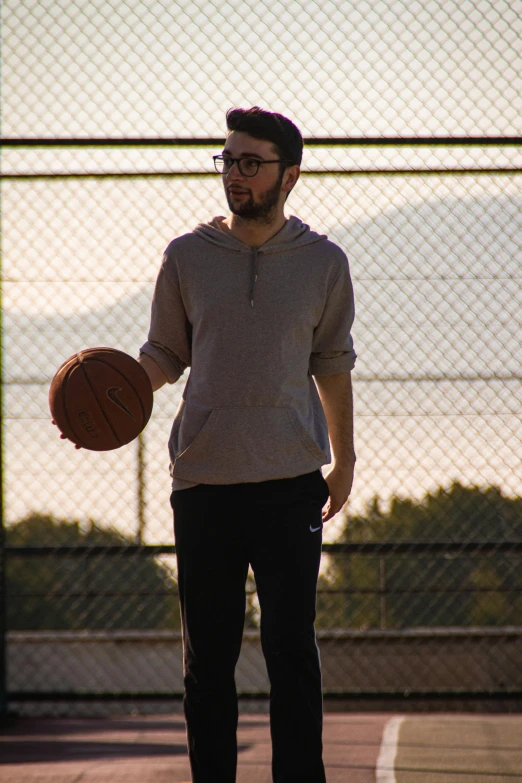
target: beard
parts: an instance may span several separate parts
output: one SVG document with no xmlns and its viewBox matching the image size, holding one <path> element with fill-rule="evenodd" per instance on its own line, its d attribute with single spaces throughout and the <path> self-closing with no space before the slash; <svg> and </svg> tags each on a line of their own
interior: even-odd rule
<svg viewBox="0 0 522 783">
<path fill-rule="evenodd" d="M 284 171 L 282 171 L 274 185 L 259 196 L 259 200 L 255 203 L 251 192 L 249 198 L 234 206 L 227 190 L 225 191 L 228 204 L 230 211 L 235 215 L 246 220 L 254 220 L 263 223 L 270 223 L 279 201 L 280 194 Z"/>
</svg>

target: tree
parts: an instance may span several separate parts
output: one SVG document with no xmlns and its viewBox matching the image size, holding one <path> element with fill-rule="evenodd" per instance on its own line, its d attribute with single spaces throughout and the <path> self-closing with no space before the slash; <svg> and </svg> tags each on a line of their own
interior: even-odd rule
<svg viewBox="0 0 522 783">
<path fill-rule="evenodd" d="M 357 628 L 388 627 L 495 625 L 522 624 L 522 614 L 520 554 L 495 552 L 487 554 L 449 555 L 431 552 L 424 554 L 348 555 L 332 556 L 326 573 L 320 577 L 318 589 L 328 591 L 318 596 L 317 624 L 321 627 L 353 627 Z M 454 483 L 447 489 L 440 488 L 420 500 L 392 498 L 388 511 L 383 511 L 378 498 L 373 498 L 362 515 L 346 515 L 339 542 L 362 541 L 452 541 L 456 542 L 522 540 L 522 498 L 506 498 L 497 487 L 482 488 Z M 384 585 L 387 593 L 379 595 L 379 588 Z"/>
<path fill-rule="evenodd" d="M 6 571 L 7 593 L 7 621 L 9 630 L 143 629 L 180 628 L 178 601 L 175 594 L 175 583 L 168 569 L 155 558 L 124 554 L 126 547 L 134 544 L 134 540 L 113 529 L 102 528 L 91 519 L 84 530 L 77 520 L 56 519 L 49 515 L 33 513 L 7 528 L 6 541 L 8 546 L 27 547 L 42 546 L 50 548 L 49 552 L 41 556 L 8 555 Z M 63 544 L 72 547 L 102 545 L 118 548 L 121 554 L 97 555 L 66 555 L 53 553 L 53 548 Z"/>
</svg>

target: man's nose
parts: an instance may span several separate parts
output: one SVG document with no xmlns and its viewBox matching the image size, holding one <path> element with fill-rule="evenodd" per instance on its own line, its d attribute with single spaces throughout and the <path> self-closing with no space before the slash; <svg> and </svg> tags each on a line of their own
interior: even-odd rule
<svg viewBox="0 0 522 783">
<path fill-rule="evenodd" d="M 233 161 L 230 168 L 226 174 L 226 178 L 234 180 L 240 179 L 244 178 L 240 171 L 238 161 Z"/>
</svg>

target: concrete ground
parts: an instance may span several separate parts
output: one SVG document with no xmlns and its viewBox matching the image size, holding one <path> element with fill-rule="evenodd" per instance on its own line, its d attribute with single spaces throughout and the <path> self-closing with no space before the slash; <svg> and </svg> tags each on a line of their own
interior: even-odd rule
<svg viewBox="0 0 522 783">
<path fill-rule="evenodd" d="M 522 715 L 418 715 L 396 716 L 385 714 L 324 713 L 324 759 L 328 783 L 508 783 L 522 780 Z M 4 730 L 0 738 L 0 782 L 5 783 L 168 783 L 191 783 L 183 715 L 172 715 L 111 718 L 21 718 Z M 267 714 L 248 715 L 240 714 L 238 735 L 238 768 L 237 783 L 272 783 L 269 719 Z"/>
<path fill-rule="evenodd" d="M 186 746 L 185 724 L 181 715 L 126 717 L 118 719 L 20 719 L 0 736 L 0 780 L 5 783 L 112 783 L 190 783 L 191 778 Z M 324 759 L 329 783 L 373 783 L 383 728 L 389 716 L 377 715 L 326 714 L 324 718 Z M 271 746 L 268 714 L 240 715 L 238 734 L 238 768 L 237 783 L 271 783 Z"/>
<path fill-rule="evenodd" d="M 395 783 L 474 783 L 511 783 L 522 780 L 522 715 L 431 715 L 422 717 L 408 716 L 401 725 L 395 763 Z"/>
</svg>

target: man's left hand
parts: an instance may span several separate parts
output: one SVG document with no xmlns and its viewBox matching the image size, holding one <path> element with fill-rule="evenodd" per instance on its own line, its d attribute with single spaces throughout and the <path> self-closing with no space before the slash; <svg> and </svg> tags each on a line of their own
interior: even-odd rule
<svg viewBox="0 0 522 783">
<path fill-rule="evenodd" d="M 354 463 L 340 466 L 334 466 L 330 472 L 324 477 L 327 483 L 330 491 L 330 496 L 327 502 L 323 508 L 322 517 L 323 523 L 327 521 L 340 511 L 345 504 L 350 494 L 353 482 L 354 470 Z"/>
</svg>

